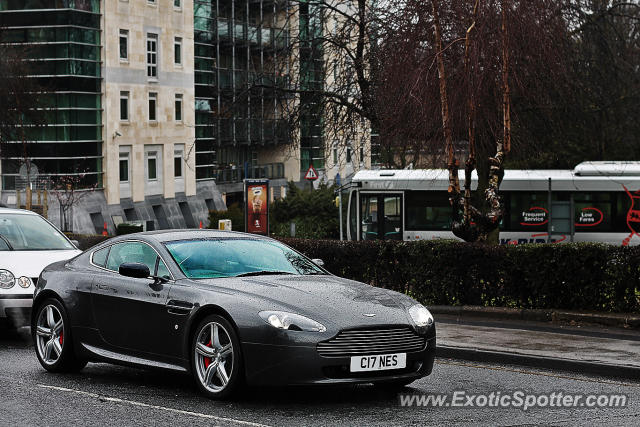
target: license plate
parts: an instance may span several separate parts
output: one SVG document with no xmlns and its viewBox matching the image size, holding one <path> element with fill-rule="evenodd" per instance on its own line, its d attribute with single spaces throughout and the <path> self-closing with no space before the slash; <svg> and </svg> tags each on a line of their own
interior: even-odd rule
<svg viewBox="0 0 640 427">
<path fill-rule="evenodd" d="M 406 367 L 406 353 L 397 353 L 395 354 L 374 355 L 368 356 L 352 356 L 350 362 L 350 372 L 380 371 L 384 370 L 401 369 Z"/>
</svg>

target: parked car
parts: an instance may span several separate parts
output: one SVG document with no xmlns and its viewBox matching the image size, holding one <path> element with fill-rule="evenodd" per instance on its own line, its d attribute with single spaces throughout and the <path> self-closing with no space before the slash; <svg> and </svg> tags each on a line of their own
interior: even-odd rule
<svg viewBox="0 0 640 427">
<path fill-rule="evenodd" d="M 0 323 L 8 323 L 15 326 L 28 325 L 34 290 L 37 279 L 44 268 L 51 263 L 63 260 L 67 260 L 81 253 L 71 241 L 46 219 L 34 212 L 16 209 L 0 208 Z"/>
<path fill-rule="evenodd" d="M 57 372 L 81 370 L 90 360 L 140 366 L 147 366 L 191 373 L 200 390 L 210 398 L 228 398 L 245 382 L 250 385 L 275 385 L 373 383 L 388 387 L 400 387 L 431 373 L 435 354 L 435 323 L 428 309 L 406 295 L 334 276 L 322 268 L 320 260 L 311 260 L 274 239 L 241 233 L 210 230 L 178 231 L 164 230 L 115 237 L 96 246 L 70 261 L 55 263 L 44 269 L 37 284 L 32 317 L 32 330 L 37 357 L 46 371 Z"/>
</svg>

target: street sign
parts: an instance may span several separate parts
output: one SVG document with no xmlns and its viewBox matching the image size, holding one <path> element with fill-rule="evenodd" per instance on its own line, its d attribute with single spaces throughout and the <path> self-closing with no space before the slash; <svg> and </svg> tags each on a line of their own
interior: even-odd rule
<svg viewBox="0 0 640 427">
<path fill-rule="evenodd" d="M 316 170 L 313 166 L 311 164 L 304 177 L 304 179 L 306 179 L 312 181 L 318 179 L 318 174 Z"/>
</svg>

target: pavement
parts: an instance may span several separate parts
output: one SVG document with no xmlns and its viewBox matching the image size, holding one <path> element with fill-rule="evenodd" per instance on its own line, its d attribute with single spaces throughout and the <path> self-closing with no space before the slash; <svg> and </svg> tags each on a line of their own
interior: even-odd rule
<svg viewBox="0 0 640 427">
<path fill-rule="evenodd" d="M 476 426 L 517 425 L 562 425 L 637 426 L 640 419 L 640 381 L 612 379 L 604 375 L 569 374 L 560 370 L 516 367 L 503 364 L 468 362 L 437 357 L 432 375 L 414 382 L 402 392 L 428 396 L 446 395 L 450 398 L 461 391 L 465 392 L 464 407 L 426 405 L 407 407 L 400 405 L 398 394 L 368 385 L 361 386 L 248 389 L 234 400 L 220 402 L 212 401 L 200 395 L 189 376 L 175 373 L 144 370 L 92 362 L 81 372 L 73 374 L 49 374 L 37 362 L 29 333 L 27 329 L 15 333 L 0 335 L 0 426 L 182 426 L 339 426 L 385 426 L 472 425 Z M 536 407 L 525 410 L 521 407 L 494 407 L 480 404 L 480 395 L 520 392 L 533 396 L 560 392 L 579 396 L 621 394 L 628 398 L 626 407 Z M 478 396 L 475 406 L 466 406 L 468 397 Z"/>
<path fill-rule="evenodd" d="M 505 363 L 542 368 L 559 369 L 576 372 L 629 379 L 640 379 L 640 329 L 629 327 L 628 323 L 610 321 L 608 324 L 627 325 L 627 327 L 604 326 L 593 322 L 584 323 L 574 320 L 586 318 L 578 313 L 572 318 L 561 321 L 539 321 L 525 320 L 510 313 L 491 310 L 460 310 L 452 314 L 450 309 L 446 314 L 437 308 L 433 310 L 437 325 L 438 356 L 449 358 L 494 363 Z"/>
</svg>

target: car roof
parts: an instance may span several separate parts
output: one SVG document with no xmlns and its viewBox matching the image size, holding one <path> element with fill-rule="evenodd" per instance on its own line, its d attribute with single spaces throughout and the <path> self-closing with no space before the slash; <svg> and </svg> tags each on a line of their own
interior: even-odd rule
<svg viewBox="0 0 640 427">
<path fill-rule="evenodd" d="M 237 238 L 246 237 L 264 239 L 266 237 L 258 235 L 231 231 L 224 231 L 213 229 L 199 229 L 195 230 L 175 229 L 171 229 L 167 230 L 162 230 L 134 233 L 121 236 L 119 240 L 123 240 L 139 238 L 145 238 L 154 240 L 160 242 L 164 242 L 182 240 L 213 238 Z"/>
<path fill-rule="evenodd" d="M 30 211 L 21 209 L 17 209 L 2 207 L 0 207 L 0 214 L 4 213 L 17 214 L 34 215 L 38 215 L 37 213 Z"/>
</svg>

